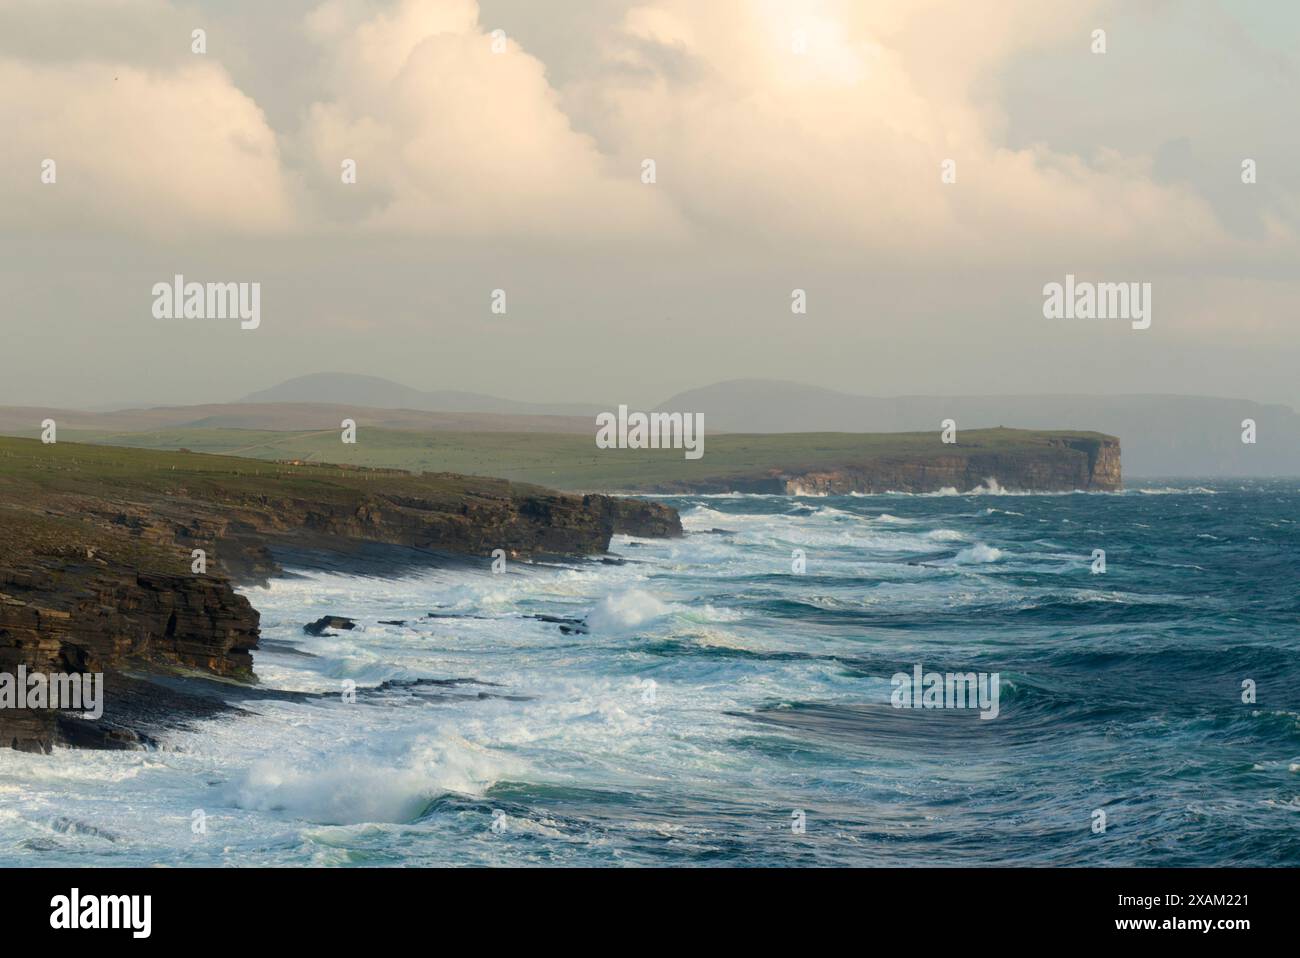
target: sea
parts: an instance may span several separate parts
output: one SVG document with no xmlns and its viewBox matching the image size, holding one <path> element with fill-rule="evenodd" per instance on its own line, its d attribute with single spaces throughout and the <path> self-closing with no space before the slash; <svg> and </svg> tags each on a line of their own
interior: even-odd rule
<svg viewBox="0 0 1300 958">
<path fill-rule="evenodd" d="M 615 536 L 609 557 L 570 562 L 461 563 L 387 577 L 308 568 L 244 592 L 262 615 L 264 643 L 254 662 L 262 687 L 321 694 L 260 702 L 164 735 L 154 750 L 0 753 L 0 865 L 341 866 L 1296 866 L 1300 856 L 1300 480 L 1136 480 L 1122 493 L 1009 494 L 992 485 L 972 494 L 803 497 L 741 495 L 672 497 L 687 534 L 671 541 Z M 996 715 L 967 701 L 904 696 L 901 677 L 978 675 L 998 690 Z M 357 627 L 314 638 L 302 626 L 328 613 L 353 618 Z"/>
</svg>

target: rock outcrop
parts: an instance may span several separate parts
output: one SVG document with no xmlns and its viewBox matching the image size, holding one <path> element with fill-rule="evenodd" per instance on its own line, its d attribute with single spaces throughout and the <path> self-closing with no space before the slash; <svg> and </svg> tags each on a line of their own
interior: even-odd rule
<svg viewBox="0 0 1300 958">
<path fill-rule="evenodd" d="M 1099 439 L 1054 439 L 1038 454 L 987 452 L 940 454 L 921 460 L 883 459 L 844 469 L 781 476 L 776 479 L 786 494 L 864 494 L 890 492 L 923 493 L 952 489 L 962 492 L 991 487 L 1015 491 L 1118 491 L 1121 487 L 1119 440 L 1107 437 Z"/>
<path fill-rule="evenodd" d="M 188 672 L 238 681 L 252 680 L 252 652 L 258 644 L 259 614 L 235 589 L 236 583 L 276 574 L 275 549 L 344 553 L 366 542 L 401 546 L 427 555 L 474 556 L 488 563 L 492 550 L 503 549 L 513 557 L 594 555 L 606 551 L 612 534 L 681 535 L 677 512 L 660 504 L 600 496 L 576 496 L 492 479 L 318 466 L 289 466 L 210 456 L 0 439 L 0 673 L 15 673 L 19 666 L 40 673 L 105 673 L 110 692 L 116 678 L 133 689 L 137 706 L 152 708 L 137 673 Z M 95 726 L 46 711 L 2 709 L 0 713 L 0 745 L 40 751 L 59 743 L 117 746 L 132 744 L 129 717 Z"/>
<path fill-rule="evenodd" d="M 353 630 L 356 625 L 354 621 L 346 617 L 334 615 L 327 615 L 303 626 L 303 633 L 314 636 L 332 636 L 337 634 L 327 631 L 332 628 L 344 630 Z"/>
<path fill-rule="evenodd" d="M 644 538 L 667 538 L 680 536 L 682 532 L 681 521 L 676 511 L 659 503 L 633 498 L 619 498 L 601 495 L 583 495 L 584 506 L 598 510 L 611 532 Z"/>
<path fill-rule="evenodd" d="M 668 494 L 693 493 L 717 494 L 730 492 L 794 495 L 875 494 L 890 492 L 929 493 L 951 489 L 960 492 L 992 488 L 1029 492 L 1116 491 L 1122 488 L 1119 439 L 1095 433 L 1047 433 L 1000 429 L 961 432 L 956 443 L 942 444 L 939 433 L 869 437 L 878 441 L 865 446 L 861 455 L 847 455 L 809 467 L 796 462 L 771 464 L 745 471 L 710 474 L 706 467 L 690 480 L 661 481 L 631 486 L 634 491 Z"/>
</svg>

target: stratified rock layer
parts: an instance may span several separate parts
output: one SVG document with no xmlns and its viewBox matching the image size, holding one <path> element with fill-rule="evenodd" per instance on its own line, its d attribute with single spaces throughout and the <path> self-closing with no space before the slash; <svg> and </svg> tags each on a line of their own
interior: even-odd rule
<svg viewBox="0 0 1300 958">
<path fill-rule="evenodd" d="M 837 453 L 838 458 L 809 467 L 796 462 L 773 462 L 748 470 L 711 473 L 706 462 L 698 468 L 696 477 L 629 484 L 632 491 L 664 494 L 683 493 L 746 493 L 800 495 L 907 493 L 932 493 L 948 489 L 964 492 L 990 487 L 1027 492 L 1116 491 L 1122 488 L 1119 439 L 1095 433 L 1067 433 L 1057 434 L 1001 429 L 959 432 L 955 444 L 942 443 L 940 433 L 871 437 L 895 441 L 866 445 L 860 454 Z M 845 437 L 834 433 L 837 446 L 843 446 Z"/>
<path fill-rule="evenodd" d="M 995 485 L 1009 491 L 1117 491 L 1122 487 L 1118 439 L 1052 439 L 1038 455 L 960 450 L 920 460 L 883 459 L 837 470 L 782 476 L 777 479 L 787 494 L 862 494 L 890 492 L 923 493 L 952 489 L 963 492 Z"/>
<path fill-rule="evenodd" d="M 360 543 L 382 543 L 431 553 L 480 557 L 485 563 L 497 548 L 518 559 L 542 555 L 580 556 L 604 553 L 614 532 L 646 536 L 681 535 L 677 512 L 662 505 L 597 495 L 578 496 L 492 479 L 265 463 L 222 457 L 0 439 L 0 672 L 104 672 L 112 695 L 113 675 L 163 670 L 187 670 L 234 680 L 252 679 L 252 651 L 258 644 L 259 613 L 235 589 L 235 581 L 266 577 L 278 571 L 271 553 L 278 546 L 304 551 L 346 551 Z M 0 745 L 43 751 L 58 743 L 121 745 L 133 741 L 129 732 L 108 722 L 98 731 L 79 722 L 73 735 L 65 715 L 0 710 Z"/>
</svg>

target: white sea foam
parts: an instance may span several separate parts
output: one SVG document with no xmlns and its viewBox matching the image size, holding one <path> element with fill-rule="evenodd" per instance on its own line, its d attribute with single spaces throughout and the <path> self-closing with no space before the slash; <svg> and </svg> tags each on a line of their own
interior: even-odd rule
<svg viewBox="0 0 1300 958">
<path fill-rule="evenodd" d="M 999 549 L 982 543 L 978 543 L 972 546 L 962 550 L 954 557 L 953 562 L 959 565 L 992 563 L 1001 559 L 1004 553 Z"/>
<path fill-rule="evenodd" d="M 849 549 L 870 553 L 929 552 L 935 542 L 960 541 L 967 537 L 958 530 L 948 528 L 924 531 L 899 528 L 915 526 L 914 522 L 891 517 L 882 521 L 829 506 L 818 506 L 813 513 L 797 515 L 781 514 L 746 515 L 721 513 L 704 506 L 698 506 L 683 513 L 683 526 L 690 533 L 708 532 L 714 529 L 725 529 L 735 535 L 732 541 L 720 541 L 718 537 L 697 535 L 688 540 L 690 548 L 735 557 L 737 546 L 756 546 L 783 553 L 788 564 L 791 549 Z"/>
<path fill-rule="evenodd" d="M 368 754 L 327 752 L 303 763 L 283 756 L 264 757 L 254 762 L 225 792 L 231 804 L 239 808 L 278 812 L 288 817 L 320 824 L 353 824 L 365 822 L 410 822 L 424 810 L 432 799 L 449 792 L 479 795 L 495 781 L 505 767 L 518 766 L 449 732 L 443 732 L 436 740 L 419 739 L 404 754 L 390 761 Z"/>
<path fill-rule="evenodd" d="M 654 596 L 640 589 L 634 589 L 604 597 L 587 616 L 587 625 L 594 633 L 615 633 L 634 628 L 668 613 L 669 607 Z"/>
<path fill-rule="evenodd" d="M 915 662 L 909 632 L 878 636 L 855 613 L 887 620 L 1032 608 L 1057 601 L 1124 604 L 1178 601 L 1176 596 L 1089 592 L 1068 587 L 1097 584 L 1065 542 L 1070 526 L 1021 523 L 1016 538 L 1002 539 L 983 507 L 889 503 L 911 518 L 839 509 L 849 500 L 808 502 L 798 515 L 787 515 L 788 497 L 733 496 L 718 499 L 780 499 L 768 506 L 685 500 L 683 522 L 693 534 L 720 527 L 734 533 L 654 541 L 615 536 L 613 550 L 629 562 L 536 566 L 511 562 L 504 576 L 456 566 L 394 581 L 317 572 L 246 592 L 263 616 L 265 647 L 254 655 L 263 686 L 330 692 L 311 702 L 256 700 L 244 711 L 164 734 L 161 750 L 145 752 L 65 752 L 0 760 L 0 857 L 47 864 L 74 864 L 91 854 L 104 864 L 337 864 L 421 862 L 519 863 L 537 852 L 581 864 L 645 860 L 621 834 L 637 824 L 713 838 L 736 830 L 715 820 L 695 831 L 695 823 L 739 796 L 776 809 L 789 793 L 790 769 L 777 737 L 762 747 L 734 747 L 759 735 L 746 716 L 778 704 L 874 702 L 887 678 L 865 678 L 854 660 L 884 649 Z M 828 785 L 815 795 L 833 804 L 844 783 L 881 775 L 880 767 L 831 763 L 799 767 Z M 1079 578 L 1047 590 L 1021 576 L 981 574 L 1064 564 Z M 301 626 L 326 613 L 350 615 L 359 627 L 332 637 L 308 637 Z M 384 679 L 471 678 L 485 683 L 374 691 Z M 991 636 L 973 628 L 942 637 L 956 663 Z M 590 634 L 568 630 L 535 614 L 588 619 Z M 508 808 L 510 828 L 500 837 L 489 830 L 494 807 Z M 336 694 L 346 677 L 362 688 L 357 703 L 345 705 Z M 807 551 L 807 578 L 790 571 L 792 549 Z M 913 776 L 883 781 L 891 798 L 917 783 Z M 190 832 L 193 809 L 207 810 L 207 837 Z M 685 800 L 673 823 L 654 824 L 654 815 Z M 799 749 L 819 747 L 816 733 L 799 734 Z M 1073 510 L 1040 509 L 1059 523 Z M 87 826 L 59 830 L 51 824 L 64 818 Z M 512 841 L 511 835 L 545 837 L 544 842 Z M 615 801 L 586 816 L 605 795 Z"/>
</svg>

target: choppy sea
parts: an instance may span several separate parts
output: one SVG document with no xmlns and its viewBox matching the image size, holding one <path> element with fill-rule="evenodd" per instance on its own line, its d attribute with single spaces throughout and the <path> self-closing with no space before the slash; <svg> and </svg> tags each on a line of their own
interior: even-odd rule
<svg viewBox="0 0 1300 958">
<path fill-rule="evenodd" d="M 262 614 L 265 647 L 254 659 L 263 686 L 330 693 L 317 701 L 252 703 L 247 710 L 167 734 L 156 751 L 0 753 L 0 865 L 1300 865 L 1300 481 L 1158 481 L 1115 494 L 868 496 L 859 497 L 693 496 L 665 499 L 681 511 L 688 535 L 672 541 L 615 538 L 612 562 L 462 566 L 391 579 L 306 571 L 245 592 Z M 998 675 L 998 717 L 982 720 L 978 709 L 897 709 L 892 675 L 922 671 Z M 356 629 L 313 638 L 301 626 L 327 613 L 353 617 Z M 1094 550 L 1105 550 L 1105 572 L 1095 572 Z"/>
</svg>

